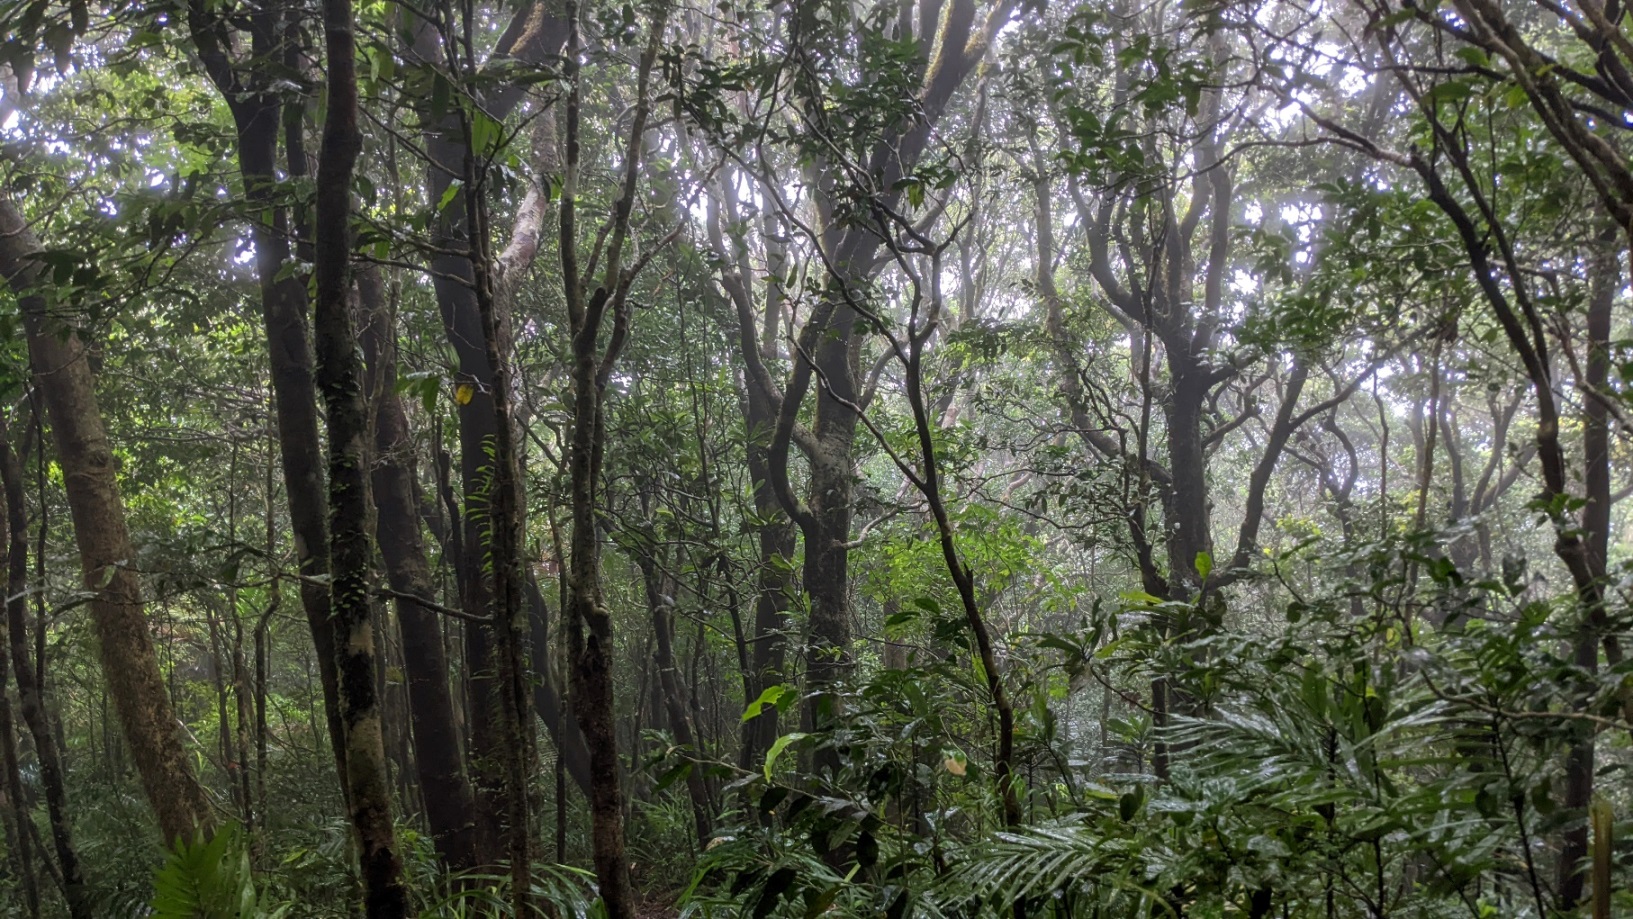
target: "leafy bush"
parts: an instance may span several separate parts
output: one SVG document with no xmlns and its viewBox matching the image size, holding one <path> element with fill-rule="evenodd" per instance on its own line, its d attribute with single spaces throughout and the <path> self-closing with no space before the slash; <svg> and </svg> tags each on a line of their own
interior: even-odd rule
<svg viewBox="0 0 1633 919">
<path fill-rule="evenodd" d="M 162 866 L 154 874 L 154 892 L 151 907 L 153 919 L 279 919 L 289 914 L 292 904 L 268 902 L 257 890 L 243 831 L 238 824 L 222 827 L 212 838 L 177 843 Z"/>
</svg>

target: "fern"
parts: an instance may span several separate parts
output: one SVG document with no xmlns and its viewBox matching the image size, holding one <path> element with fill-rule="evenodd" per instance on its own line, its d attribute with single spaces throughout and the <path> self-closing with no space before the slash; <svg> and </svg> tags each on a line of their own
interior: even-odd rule
<svg viewBox="0 0 1633 919">
<path fill-rule="evenodd" d="M 1088 899 L 1116 910 L 1118 915 L 1168 915 L 1174 911 L 1148 879 L 1163 868 L 1162 850 L 1149 839 L 1107 833 L 1104 829 L 1070 822 L 1033 828 L 1023 833 L 998 833 L 994 839 L 966 847 L 952 870 L 937 886 L 933 897 L 947 914 L 971 914 L 971 903 L 987 904 L 993 916 L 1008 912 L 1002 906 L 1022 900 Z M 957 908 L 960 899 L 967 902 L 963 909 Z"/>
<path fill-rule="evenodd" d="M 429 902 L 419 914 L 420 919 L 501 919 L 512 916 L 508 890 L 509 878 L 484 873 L 465 873 L 453 877 L 450 892 Z M 575 919 L 596 919 L 604 914 L 600 901 L 593 896 L 594 875 L 586 870 L 564 865 L 549 864 L 535 866 L 532 875 L 531 890 L 533 903 L 548 905 L 550 912 L 537 915 L 553 915 Z"/>
<path fill-rule="evenodd" d="M 243 832 L 236 823 L 221 828 L 211 839 L 197 839 L 192 842 L 178 841 L 154 876 L 154 894 L 150 907 L 153 919 L 280 919 L 289 912 L 289 904 L 272 907 L 261 903 L 255 884 Z"/>
</svg>

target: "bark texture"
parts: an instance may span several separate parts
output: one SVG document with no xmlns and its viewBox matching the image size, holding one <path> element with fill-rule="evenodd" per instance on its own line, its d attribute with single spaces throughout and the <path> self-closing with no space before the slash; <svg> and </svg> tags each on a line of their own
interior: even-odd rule
<svg viewBox="0 0 1633 919">
<path fill-rule="evenodd" d="M 276 200 L 278 139 L 283 113 L 279 95 L 273 88 L 276 53 L 296 12 L 293 5 L 275 0 L 259 6 L 242 21 L 249 35 L 240 37 L 217 10 L 201 2 L 189 6 L 188 23 L 204 69 L 227 103 L 234 120 L 244 195 L 253 212 L 250 228 L 254 244 L 277 427 L 279 454 L 301 582 L 300 597 L 313 642 L 324 700 L 325 721 L 342 789 L 346 783 L 343 731 L 337 706 L 338 691 L 326 579 L 329 572 L 329 546 L 313 352 L 308 328 L 306 279 L 301 273 L 284 271 L 292 258 L 290 214 Z M 298 116 L 286 142 L 290 176 L 307 174 Z M 253 52 L 244 68 L 235 65 L 227 49 L 245 42 Z M 286 57 L 293 57 L 293 46 L 284 47 Z"/>
<path fill-rule="evenodd" d="M 455 872 L 478 866 L 474 802 L 461 751 L 461 740 L 449 678 L 450 673 L 438 614 L 422 602 L 434 600 L 432 574 L 418 516 L 413 463 L 414 445 L 405 406 L 397 390 L 395 328 L 378 271 L 365 269 L 357 273 L 357 286 L 366 318 L 362 341 L 367 362 L 366 387 L 373 404 L 374 450 L 371 484 L 376 511 L 376 534 L 394 604 L 403 651 L 415 764 L 429 825 L 440 856 Z"/>
<path fill-rule="evenodd" d="M 329 446 L 329 519 L 332 571 L 330 604 L 339 692 L 337 702 L 343 725 L 348 809 L 358 845 L 366 914 L 373 919 L 395 919 L 409 915 L 409 904 L 392 821 L 391 796 L 376 679 L 376 659 L 370 592 L 373 556 L 366 457 L 367 416 L 362 390 L 359 345 L 350 309 L 350 183 L 362 143 L 358 125 L 356 51 L 351 0 L 323 0 L 323 16 L 329 76 L 326 117 L 317 173 L 315 259 L 315 336 L 318 365 L 317 382 L 326 402 Z"/>
<path fill-rule="evenodd" d="M 0 269 L 18 297 L 23 315 L 30 357 L 54 437 L 87 590 L 100 663 L 131 757 L 165 840 L 189 839 L 212 826 L 208 802 L 192 771 L 183 736 L 169 700 L 146 619 L 112 449 L 105 432 L 87 350 L 76 330 L 51 313 L 40 284 L 39 243 L 13 203 L 0 199 Z"/>
<path fill-rule="evenodd" d="M 5 494 L 5 517 L 7 524 L 7 592 L 5 602 L 11 666 L 16 672 L 16 693 L 24 724 L 34 742 L 34 759 L 39 762 L 39 779 L 46 789 L 46 815 L 51 821 L 51 843 L 57 853 L 57 868 L 62 876 L 62 890 L 73 919 L 91 915 L 85 903 L 85 883 L 69 822 L 69 797 L 62 773 L 62 758 L 46 710 L 46 702 L 39 686 L 39 678 L 28 652 L 28 505 L 23 495 L 23 466 L 11 449 L 11 438 L 4 415 L 0 415 L 0 484 Z M 21 811 L 21 783 L 13 791 L 13 802 Z M 27 828 L 20 822 L 17 829 Z"/>
<path fill-rule="evenodd" d="M 458 382 L 470 395 L 457 409 L 463 513 L 458 564 L 462 609 L 470 616 L 487 617 L 495 604 L 496 593 L 487 562 L 490 552 L 486 510 L 496 474 L 491 448 L 500 434 L 499 409 L 495 402 L 497 369 L 490 354 L 479 290 L 479 271 L 468 209 L 457 202 L 441 210 L 432 233 L 437 253 L 430 260 L 434 286 L 446 336 L 456 355 Z M 496 862 L 500 840 L 495 831 L 512 805 L 506 803 L 506 751 L 500 735 L 507 719 L 504 686 L 495 659 L 494 634 L 489 626 L 464 629 L 466 668 L 469 675 L 470 767 L 477 807 L 478 844 L 482 862 Z M 495 48 L 491 63 L 543 64 L 559 53 L 566 39 L 565 21 L 556 2 L 534 0 L 516 13 Z M 467 132 L 452 114 L 426 136 L 429 202 L 440 202 L 454 179 L 467 175 Z M 415 57 L 443 70 L 463 64 L 458 36 L 441 33 L 427 20 L 416 26 Z M 508 81 L 486 81 L 482 110 L 499 121 L 512 114 L 524 97 L 525 85 Z M 574 739 L 553 731 L 558 747 Z M 524 237 L 533 230 L 517 227 Z M 529 256 L 537 249 L 521 246 Z M 552 727 L 559 719 L 546 719 Z"/>
</svg>

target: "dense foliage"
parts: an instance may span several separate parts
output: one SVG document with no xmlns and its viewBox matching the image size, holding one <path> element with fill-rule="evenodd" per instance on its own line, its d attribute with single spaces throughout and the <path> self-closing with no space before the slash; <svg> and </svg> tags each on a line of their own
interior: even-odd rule
<svg viewBox="0 0 1633 919">
<path fill-rule="evenodd" d="M 486 916 L 1549 917 L 1633 915 L 1632 480 L 1633 22 L 1618 0 L 1269 0 L 708 4 L 566 0 L 15 0 L 0 5 L 0 487 L 6 572 L 0 683 L 0 917 Z"/>
</svg>

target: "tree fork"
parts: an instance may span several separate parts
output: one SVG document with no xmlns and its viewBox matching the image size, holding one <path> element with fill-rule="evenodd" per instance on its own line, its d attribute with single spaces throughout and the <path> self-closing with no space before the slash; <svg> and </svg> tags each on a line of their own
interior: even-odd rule
<svg viewBox="0 0 1633 919">
<path fill-rule="evenodd" d="M 339 694 L 330 620 L 329 593 L 321 581 L 329 572 L 329 547 L 312 346 L 308 329 L 306 284 L 302 275 L 283 271 L 291 259 L 289 214 L 275 199 L 277 149 L 282 109 L 278 95 L 248 85 L 257 74 L 239 74 L 227 50 L 236 42 L 223 19 L 202 3 L 188 7 L 188 25 L 205 72 L 226 101 L 234 120 L 244 198 L 254 212 L 250 223 L 267 345 L 279 451 L 299 573 L 301 603 L 312 639 L 325 702 L 325 722 L 342 794 L 346 786 L 345 746 L 340 714 L 334 703 Z M 269 2 L 247 18 L 255 61 L 268 61 L 278 41 L 294 42 L 293 12 L 284 4 Z M 300 142 L 299 112 L 292 112 L 286 133 L 290 175 L 304 175 L 307 167 Z M 293 60 L 294 46 L 287 46 L 285 60 Z"/>
<path fill-rule="evenodd" d="M 635 108 L 625 148 L 620 188 L 608 222 L 603 228 L 605 242 L 602 277 L 588 296 L 585 289 L 596 280 L 581 272 L 577 250 L 577 200 L 580 164 L 581 75 L 578 2 L 570 2 L 564 77 L 568 84 L 565 130 L 566 152 L 561 198 L 559 232 L 562 279 L 571 335 L 573 403 L 569 457 L 572 513 L 567 618 L 572 677 L 572 703 L 590 753 L 592 772 L 590 795 L 593 855 L 601 892 L 610 919 L 633 919 L 634 905 L 624 841 L 623 802 L 615 726 L 612 621 L 602 590 L 596 517 L 606 430 L 603 409 L 605 383 L 627 339 L 630 317 L 628 298 L 631 283 L 645 263 L 643 259 L 626 268 L 623 261 L 642 158 L 644 133 L 650 112 L 649 85 L 667 20 L 667 4 L 654 15 L 649 39 L 638 66 Z M 603 351 L 599 338 L 607 313 L 613 314 L 613 330 Z"/>
</svg>

